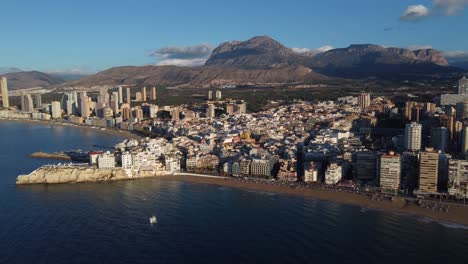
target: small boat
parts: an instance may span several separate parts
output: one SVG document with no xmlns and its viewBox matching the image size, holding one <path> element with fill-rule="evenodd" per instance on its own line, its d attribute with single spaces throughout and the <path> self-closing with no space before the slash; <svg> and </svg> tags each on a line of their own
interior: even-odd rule
<svg viewBox="0 0 468 264">
<path fill-rule="evenodd" d="M 156 216 L 151 216 L 149 219 L 150 224 L 152 224 L 152 225 L 157 223 L 157 219 Z"/>
</svg>

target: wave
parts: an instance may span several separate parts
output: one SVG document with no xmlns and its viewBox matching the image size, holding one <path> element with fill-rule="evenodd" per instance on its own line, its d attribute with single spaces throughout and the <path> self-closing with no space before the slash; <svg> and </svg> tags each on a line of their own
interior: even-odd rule
<svg viewBox="0 0 468 264">
<path fill-rule="evenodd" d="M 421 217 L 423 218 L 419 218 L 419 221 L 427 224 L 434 223 L 438 224 L 446 228 L 455 229 L 459 229 L 468 230 L 468 226 L 467 225 L 459 224 L 452 223 L 444 221 L 434 219 L 425 217 Z"/>
</svg>

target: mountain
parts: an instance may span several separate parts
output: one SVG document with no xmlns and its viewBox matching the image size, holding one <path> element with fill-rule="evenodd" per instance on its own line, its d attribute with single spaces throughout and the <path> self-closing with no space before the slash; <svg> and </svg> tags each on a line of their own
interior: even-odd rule
<svg viewBox="0 0 468 264">
<path fill-rule="evenodd" d="M 334 49 L 318 54 L 312 58 L 308 66 L 318 72 L 326 75 L 351 78 L 380 77 L 399 77 L 413 75 L 425 75 L 456 72 L 460 69 L 448 66 L 448 62 L 440 52 L 432 49 L 411 50 L 399 48 L 387 48 L 377 45 L 365 44 L 363 45 L 352 45 L 346 48 Z"/>
<path fill-rule="evenodd" d="M 267 36 L 258 36 L 245 41 L 234 41 L 222 43 L 214 49 L 204 66 L 196 67 L 156 66 L 128 66 L 111 68 L 93 75 L 86 76 L 78 80 L 64 83 L 59 87 L 77 87 L 86 88 L 105 85 L 152 85 L 157 84 L 168 85 L 205 86 L 223 84 L 235 85 L 319 81 L 334 78 L 360 78 L 377 77 L 385 79 L 406 78 L 410 77 L 425 78 L 443 74 L 458 73 L 463 70 L 448 65 L 447 61 L 441 53 L 432 49 L 411 50 L 399 48 L 387 48 L 373 44 L 352 45 L 346 48 L 334 49 L 321 53 L 298 53 Z"/>
<path fill-rule="evenodd" d="M 304 64 L 307 58 L 307 56 L 296 53 L 275 40 L 267 36 L 258 36 L 242 42 L 238 41 L 227 42 L 223 43 L 213 50 L 212 54 L 206 62 L 205 65 L 210 66 L 221 66 L 234 67 L 246 69 L 267 69 L 287 65 L 291 65 Z"/>
<path fill-rule="evenodd" d="M 29 71 L 27 72 L 16 72 L 4 74 L 8 81 L 8 88 L 11 90 L 15 90 L 31 88 L 40 87 L 50 87 L 48 86 L 59 84 L 64 82 L 63 80 L 56 78 L 42 72 L 34 71 Z"/>
<path fill-rule="evenodd" d="M 14 67 L 0 67 L 0 74 L 4 74 L 16 72 L 21 72 L 22 70 L 18 68 Z"/>
<path fill-rule="evenodd" d="M 460 70 L 449 66 L 448 62 L 440 52 L 433 49 L 410 50 L 401 48 L 387 48 L 377 45 L 368 44 L 352 45 L 346 48 L 334 49 L 319 54 L 304 53 L 300 54 L 267 36 L 253 37 L 246 41 L 235 41 L 223 43 L 215 49 L 205 64 L 211 66 L 226 66 L 247 69 L 266 69 L 273 68 L 279 65 L 302 65 L 322 74 L 335 77 L 358 78 L 375 77 L 390 78 L 414 75 L 426 75 L 455 72 Z"/>
<path fill-rule="evenodd" d="M 85 76 L 79 80 L 65 83 L 59 86 L 84 87 L 82 88 L 105 85 L 152 85 L 156 84 L 167 85 L 187 85 L 201 86 L 215 84 L 231 84 L 236 85 L 270 83 L 280 83 L 299 80 L 303 81 L 324 80 L 328 78 L 316 73 L 304 66 L 288 66 L 278 67 L 274 69 L 242 69 L 230 67 L 216 67 L 212 66 L 196 67 L 156 66 L 124 66 L 112 68 L 93 75 Z"/>
</svg>

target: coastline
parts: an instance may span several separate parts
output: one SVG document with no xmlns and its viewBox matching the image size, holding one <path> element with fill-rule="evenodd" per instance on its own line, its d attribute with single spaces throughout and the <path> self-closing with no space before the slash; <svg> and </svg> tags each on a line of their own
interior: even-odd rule
<svg viewBox="0 0 468 264">
<path fill-rule="evenodd" d="M 113 129 L 108 129 L 102 130 L 101 128 L 74 124 L 62 122 L 44 120 L 28 119 L 16 119 L 0 118 L 0 122 L 12 122 L 28 124 L 45 125 L 53 127 L 70 127 L 78 129 L 89 130 L 110 135 L 117 136 L 128 139 L 140 139 L 144 137 L 131 132 L 130 131 Z"/>
<path fill-rule="evenodd" d="M 412 203 L 403 204 L 389 201 L 377 201 L 369 199 L 367 196 L 354 193 L 350 193 L 342 191 L 320 190 L 307 188 L 297 189 L 292 188 L 286 185 L 273 185 L 264 183 L 243 181 L 229 178 L 215 177 L 189 176 L 176 175 L 172 176 L 157 176 L 162 180 L 169 180 L 184 181 L 199 184 L 206 184 L 222 186 L 245 190 L 249 190 L 263 192 L 269 192 L 297 196 L 313 198 L 325 201 L 328 201 L 371 209 L 380 210 L 397 214 L 410 215 L 432 219 L 436 221 L 441 221 L 445 223 L 468 226 L 468 206 L 458 205 L 450 205 L 449 211 L 445 213 L 431 210 L 420 207 Z"/>
</svg>

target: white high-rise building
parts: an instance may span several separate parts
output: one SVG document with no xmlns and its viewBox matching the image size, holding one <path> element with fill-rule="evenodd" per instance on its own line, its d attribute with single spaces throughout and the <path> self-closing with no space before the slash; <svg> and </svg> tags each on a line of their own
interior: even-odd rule
<svg viewBox="0 0 468 264">
<path fill-rule="evenodd" d="M 122 104 L 123 102 L 123 91 L 122 86 L 119 86 L 118 89 L 118 100 L 119 104 Z"/>
<path fill-rule="evenodd" d="M 131 91 L 130 87 L 127 87 L 126 90 L 126 103 L 129 104 L 131 103 Z"/>
<path fill-rule="evenodd" d="M 206 116 L 209 118 L 214 118 L 215 116 L 215 109 L 216 109 L 215 105 L 210 103 L 209 105 L 208 103 L 208 106 Z"/>
<path fill-rule="evenodd" d="M 62 117 L 62 112 L 61 105 L 59 101 L 53 101 L 51 104 L 51 114 L 52 118 L 53 118 L 57 119 Z"/>
<path fill-rule="evenodd" d="M 215 94 L 217 100 L 221 100 L 222 98 L 222 94 L 221 90 L 217 90 Z"/>
<path fill-rule="evenodd" d="M 6 77 L 0 77 L 0 87 L 2 98 L 2 104 L 3 108 L 9 108 L 9 95 L 8 90 L 7 81 Z"/>
<path fill-rule="evenodd" d="M 406 124 L 405 131 L 404 140 L 404 144 L 406 149 L 412 151 L 419 151 L 421 148 L 422 127 L 422 125 L 414 122 L 413 122 L 409 124 Z"/>
<path fill-rule="evenodd" d="M 468 79 L 465 77 L 463 77 L 463 78 L 459 80 L 459 83 L 458 94 L 468 94 Z"/>
</svg>

